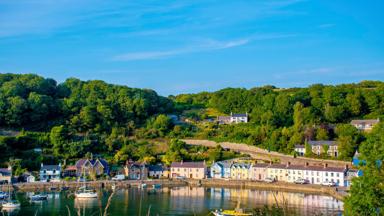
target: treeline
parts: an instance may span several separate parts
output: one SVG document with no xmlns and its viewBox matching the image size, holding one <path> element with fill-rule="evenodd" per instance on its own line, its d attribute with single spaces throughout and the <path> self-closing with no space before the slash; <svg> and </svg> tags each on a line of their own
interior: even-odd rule
<svg viewBox="0 0 384 216">
<path fill-rule="evenodd" d="M 303 124 L 340 123 L 348 123 L 351 119 L 360 118 L 376 118 L 384 116 L 384 83 L 377 81 L 364 81 L 357 84 L 344 84 L 335 86 L 318 84 L 312 85 L 307 88 L 298 88 L 280 89 L 273 86 L 266 86 L 258 88 L 253 88 L 248 90 L 243 88 L 228 88 L 210 93 L 204 92 L 196 94 L 182 94 L 174 97 L 175 102 L 181 105 L 183 104 L 201 106 L 214 108 L 224 113 L 230 114 L 231 112 L 238 113 L 249 113 L 251 122 L 261 125 L 270 125 L 278 127 L 288 126 L 292 126 L 294 122 L 294 106 L 300 104 L 302 107 Z"/>
<path fill-rule="evenodd" d="M 222 141 L 229 141 L 242 142 L 259 146 L 272 151 L 277 151 L 294 155 L 294 144 L 304 144 L 306 140 L 337 140 L 339 144 L 340 159 L 346 160 L 351 158 L 361 142 L 365 140 L 365 135 L 349 124 L 351 119 L 384 118 L 384 82 L 366 81 L 357 84 L 347 84 L 332 86 L 318 84 L 305 88 L 279 89 L 273 86 L 267 86 L 248 90 L 241 88 L 227 88 L 212 93 L 184 94 L 174 97 L 175 103 L 179 106 L 194 106 L 215 109 L 223 113 L 249 113 L 250 123 L 245 124 L 231 125 L 201 124 L 195 136 Z"/>
<path fill-rule="evenodd" d="M 90 81 L 83 81 L 73 78 L 68 79 L 59 85 L 54 79 L 46 79 L 37 75 L 29 74 L 22 75 L 16 74 L 0 74 L 0 127 L 26 128 L 37 130 L 48 130 L 54 125 L 66 124 L 72 130 L 76 132 L 87 132 L 92 131 L 96 132 L 109 131 L 114 127 L 135 127 L 135 125 L 144 123 L 147 119 L 156 114 L 172 111 L 173 107 L 171 100 L 160 96 L 152 90 L 130 88 L 125 86 L 113 85 L 98 80 Z"/>
</svg>

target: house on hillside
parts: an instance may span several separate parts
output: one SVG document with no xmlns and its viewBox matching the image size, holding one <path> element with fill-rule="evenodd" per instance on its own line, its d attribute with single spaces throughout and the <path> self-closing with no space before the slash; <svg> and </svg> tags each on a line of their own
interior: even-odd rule
<svg viewBox="0 0 384 216">
<path fill-rule="evenodd" d="M 337 141 L 321 140 L 319 141 L 308 141 L 308 144 L 311 145 L 312 151 L 315 154 L 319 156 L 320 154 L 324 153 L 325 150 L 324 147 L 326 145 L 329 147 L 326 154 L 332 157 L 338 157 L 339 154 L 338 149 L 338 145 Z M 305 152 L 304 153 L 305 155 Z"/>
<path fill-rule="evenodd" d="M 76 162 L 76 176 L 79 177 L 84 176 L 88 176 L 91 174 L 93 174 L 97 176 L 104 175 L 109 175 L 109 166 L 107 161 L 103 159 L 99 158 L 95 159 L 81 159 Z"/>
<path fill-rule="evenodd" d="M 12 182 L 12 169 L 10 165 L 8 168 L 0 168 L 0 184 L 7 184 Z"/>
<path fill-rule="evenodd" d="M 298 156 L 304 156 L 305 154 L 305 145 L 295 145 L 295 148 L 294 149 Z"/>
<path fill-rule="evenodd" d="M 230 124 L 231 122 L 231 117 L 229 116 L 218 116 L 217 118 L 217 122 L 220 124 Z"/>
<path fill-rule="evenodd" d="M 40 172 L 39 174 L 41 183 L 42 182 L 53 182 L 60 181 L 61 177 L 61 172 L 62 170 L 60 162 L 58 165 L 44 165 L 42 162 L 41 164 Z"/>
<path fill-rule="evenodd" d="M 148 176 L 152 178 L 169 178 L 169 169 L 166 167 L 162 165 L 158 164 L 159 165 L 149 165 L 148 168 Z"/>
<path fill-rule="evenodd" d="M 231 113 L 230 118 L 230 122 L 233 123 L 247 123 L 248 121 L 248 113 L 236 113 L 238 114 L 234 113 Z"/>
<path fill-rule="evenodd" d="M 63 171 L 63 177 L 76 177 L 77 175 L 77 167 L 75 166 L 67 166 Z"/>
<path fill-rule="evenodd" d="M 202 179 L 206 178 L 207 171 L 207 167 L 204 160 L 204 162 L 186 162 L 180 161 L 182 162 L 173 162 L 171 165 L 171 176 L 169 177 L 174 178 L 181 177 L 195 179 Z"/>
<path fill-rule="evenodd" d="M 380 122 L 380 120 L 378 119 L 369 119 L 365 120 L 353 120 L 351 121 L 351 125 L 352 125 L 358 129 L 359 130 L 369 132 L 367 131 L 371 131 L 374 126 Z"/>
</svg>

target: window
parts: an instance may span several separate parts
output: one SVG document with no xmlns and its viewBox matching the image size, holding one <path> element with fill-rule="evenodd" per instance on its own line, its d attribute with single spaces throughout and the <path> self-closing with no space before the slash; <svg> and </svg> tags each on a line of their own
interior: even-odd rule
<svg viewBox="0 0 384 216">
<path fill-rule="evenodd" d="M 331 177 L 335 176 L 334 175 L 334 173 L 331 173 Z"/>
<path fill-rule="evenodd" d="M 328 172 L 327 173 L 326 171 L 325 176 L 328 176 Z"/>
<path fill-rule="evenodd" d="M 339 177 L 339 173 L 336 173 L 336 176 Z"/>
</svg>

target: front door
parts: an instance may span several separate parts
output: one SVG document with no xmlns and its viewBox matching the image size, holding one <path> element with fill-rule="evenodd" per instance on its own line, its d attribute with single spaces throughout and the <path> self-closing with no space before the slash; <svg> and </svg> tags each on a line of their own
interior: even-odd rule
<svg viewBox="0 0 384 216">
<path fill-rule="evenodd" d="M 193 176 L 194 175 L 190 174 L 190 178 L 193 178 Z"/>
</svg>

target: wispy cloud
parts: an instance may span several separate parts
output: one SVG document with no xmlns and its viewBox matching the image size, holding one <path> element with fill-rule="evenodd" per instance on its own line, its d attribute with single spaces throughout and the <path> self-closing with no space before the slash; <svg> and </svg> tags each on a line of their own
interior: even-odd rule
<svg viewBox="0 0 384 216">
<path fill-rule="evenodd" d="M 140 60 L 157 59 L 186 54 L 192 53 L 209 51 L 226 49 L 241 46 L 247 44 L 249 41 L 249 39 L 238 39 L 240 40 L 224 41 L 226 42 L 210 40 L 204 43 L 199 45 L 186 47 L 178 49 L 163 51 L 152 51 L 136 52 L 132 52 L 119 55 L 113 57 L 112 59 L 116 61 L 129 61 Z"/>
<path fill-rule="evenodd" d="M 144 60 L 159 59 L 164 58 L 186 54 L 219 50 L 227 49 L 242 46 L 247 44 L 253 41 L 261 40 L 276 39 L 297 36 L 296 34 L 260 34 L 247 38 L 225 41 L 219 41 L 210 39 L 201 41 L 196 45 L 183 47 L 178 49 L 166 50 L 155 51 L 131 52 L 126 53 L 117 55 L 112 57 L 112 60 L 117 61 L 127 61 Z"/>
</svg>

